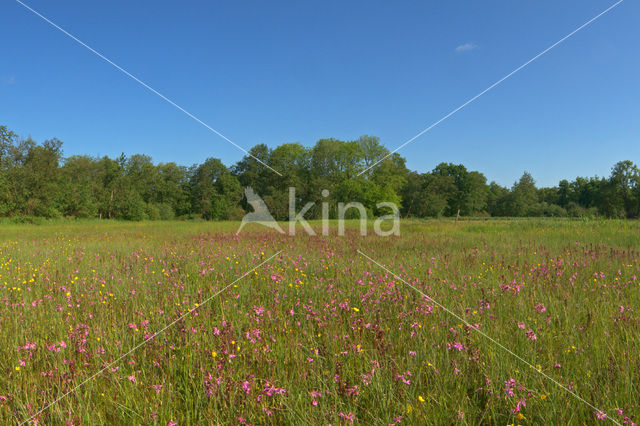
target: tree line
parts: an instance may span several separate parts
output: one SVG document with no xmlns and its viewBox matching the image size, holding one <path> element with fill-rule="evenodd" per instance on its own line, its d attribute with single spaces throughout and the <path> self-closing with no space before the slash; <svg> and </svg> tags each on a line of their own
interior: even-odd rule
<svg viewBox="0 0 640 426">
<path fill-rule="evenodd" d="M 289 218 L 289 187 L 296 187 L 295 197 L 299 205 L 311 201 L 315 204 L 304 216 L 309 219 L 322 217 L 321 203 L 328 203 L 330 217 L 336 217 L 338 202 L 361 202 L 370 216 L 383 214 L 375 205 L 382 202 L 394 202 L 400 207 L 401 217 L 480 216 L 523 217 L 527 216 L 636 218 L 640 216 L 640 171 L 632 161 L 621 161 L 614 165 L 609 177 L 577 177 L 573 181 L 563 180 L 553 188 L 537 188 L 533 177 L 527 172 L 509 188 L 488 181 L 482 173 L 469 170 L 462 164 L 441 163 L 429 172 L 421 173 L 407 169 L 403 156 L 390 154 L 377 137 L 365 135 L 353 141 L 321 139 L 311 149 L 298 143 L 286 143 L 272 149 L 263 144 L 256 145 L 237 163 L 228 168 L 217 158 L 208 158 L 202 163 L 187 167 L 171 162 L 154 164 L 149 156 L 138 154 L 114 158 L 77 155 L 64 158 L 61 141 L 55 138 L 38 143 L 29 138 L 21 138 L 5 126 L 0 126 L 0 217 L 47 217 L 108 218 L 130 220 L 167 220 L 176 218 L 216 220 L 237 220 L 251 209 L 244 198 L 243 188 L 250 186 L 261 196 L 277 220 Z M 264 163 L 278 171 L 279 175 L 268 169 Z M 323 188 L 330 192 L 326 197 L 322 192 Z"/>
</svg>

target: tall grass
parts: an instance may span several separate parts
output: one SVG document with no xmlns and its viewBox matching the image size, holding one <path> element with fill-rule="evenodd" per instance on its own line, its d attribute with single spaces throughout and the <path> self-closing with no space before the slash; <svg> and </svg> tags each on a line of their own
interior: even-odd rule
<svg viewBox="0 0 640 426">
<path fill-rule="evenodd" d="M 238 223 L 148 222 L 48 222 L 37 225 L 0 224 L 0 370 L 0 422 L 20 422 L 32 418 L 46 424 L 312 424 L 529 424 L 594 423 L 604 416 L 541 375 L 548 375 L 620 423 L 637 421 L 640 411 L 639 378 L 640 226 L 637 222 L 548 220 L 502 221 L 415 220 L 402 222 L 400 237 L 359 236 L 356 222 L 349 224 L 346 236 L 310 237 L 300 230 L 295 237 L 252 226 L 235 236 Z M 359 249 L 526 360 L 533 370 L 358 253 Z M 39 411 L 146 339 L 147 343 L 44 411 Z M 204 304 L 209 297 L 279 250 L 284 252 Z M 158 336 L 153 334 L 197 306 L 196 310 Z"/>
</svg>

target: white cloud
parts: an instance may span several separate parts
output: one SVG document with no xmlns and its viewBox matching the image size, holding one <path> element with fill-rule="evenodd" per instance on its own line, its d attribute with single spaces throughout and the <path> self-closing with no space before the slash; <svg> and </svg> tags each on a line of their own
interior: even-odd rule
<svg viewBox="0 0 640 426">
<path fill-rule="evenodd" d="M 11 76 L 2 79 L 2 82 L 7 85 L 11 85 L 14 84 L 15 80 L 15 76 Z"/>
<path fill-rule="evenodd" d="M 467 43 L 459 45 L 455 48 L 455 52 L 459 52 L 458 53 L 470 51 L 475 49 L 478 48 L 478 45 L 474 43 Z"/>
</svg>

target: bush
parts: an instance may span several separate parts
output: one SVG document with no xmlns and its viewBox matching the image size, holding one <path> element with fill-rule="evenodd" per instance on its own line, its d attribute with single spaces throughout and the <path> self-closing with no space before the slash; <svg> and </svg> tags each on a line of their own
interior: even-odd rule
<svg viewBox="0 0 640 426">
<path fill-rule="evenodd" d="M 227 214 L 227 219 L 230 220 L 241 220 L 244 216 L 246 213 L 244 209 L 243 209 L 239 206 L 233 206 L 232 208 L 231 206 Z"/>
<path fill-rule="evenodd" d="M 550 204 L 546 210 L 545 212 L 545 216 L 554 217 L 565 217 L 567 216 L 567 212 L 565 209 L 558 205 L 554 204 Z"/>
<path fill-rule="evenodd" d="M 10 219 L 11 223 L 16 224 L 34 224 L 39 225 L 43 223 L 44 222 L 44 218 L 40 217 L 30 216 L 15 216 Z"/>
<path fill-rule="evenodd" d="M 534 217 L 567 217 L 567 211 L 559 205 L 553 204 L 549 204 L 545 202 L 541 202 L 536 204 L 530 208 L 527 212 L 527 216 Z"/>
<path fill-rule="evenodd" d="M 167 203 L 147 203 L 145 209 L 146 218 L 150 220 L 172 220 L 176 217 L 173 208 Z"/>
<path fill-rule="evenodd" d="M 576 218 L 594 218 L 598 216 L 598 212 L 597 208 L 593 207 L 589 208 L 585 208 L 581 206 L 574 202 L 569 202 L 566 209 L 569 216 Z"/>
<path fill-rule="evenodd" d="M 149 220 L 160 220 L 161 218 L 160 214 L 160 210 L 157 205 L 152 203 L 148 203 L 146 206 L 145 212 Z"/>
<path fill-rule="evenodd" d="M 142 199 L 139 194 L 133 192 L 126 199 L 121 207 L 121 217 L 124 219 L 136 221 L 140 221 L 148 219 L 148 216 L 146 212 L 147 207 L 145 202 Z"/>
<path fill-rule="evenodd" d="M 158 206 L 159 214 L 161 220 L 173 220 L 175 217 L 175 213 L 173 209 L 169 204 L 165 203 L 163 203 L 156 205 Z"/>
</svg>

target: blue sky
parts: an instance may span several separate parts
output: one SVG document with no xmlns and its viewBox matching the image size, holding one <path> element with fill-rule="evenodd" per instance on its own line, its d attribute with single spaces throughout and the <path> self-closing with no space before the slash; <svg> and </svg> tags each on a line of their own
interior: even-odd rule
<svg viewBox="0 0 640 426">
<path fill-rule="evenodd" d="M 25 2 L 248 150 L 259 142 L 273 147 L 288 141 L 310 146 L 320 138 L 354 139 L 363 134 L 376 135 L 391 150 L 615 2 L 598 0 L 544 1 L 351 2 L 339 1 L 310 2 L 108 1 L 59 1 L 29 0 Z M 553 185 L 563 178 L 609 174 L 612 164 L 625 158 L 640 164 L 640 3 L 628 0 L 428 133 L 400 151 L 411 170 L 428 171 L 441 162 L 461 163 L 508 187 L 527 169 L 540 185 Z M 55 136 L 64 141 L 65 154 L 110 155 L 146 153 L 157 162 L 175 161 L 186 166 L 215 156 L 230 166 L 244 154 L 13 1 L 0 3 L 2 50 L 0 72 L 0 124 L 39 141 Z"/>
</svg>

